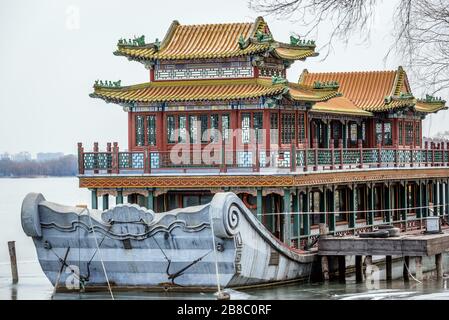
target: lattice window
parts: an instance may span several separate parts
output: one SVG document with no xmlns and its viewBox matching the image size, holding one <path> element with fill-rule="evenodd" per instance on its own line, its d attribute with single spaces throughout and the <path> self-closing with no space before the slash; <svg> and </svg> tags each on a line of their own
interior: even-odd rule
<svg viewBox="0 0 449 320">
<path fill-rule="evenodd" d="M 399 131 L 398 136 L 399 134 L 399 145 L 403 145 L 404 144 L 403 133 L 403 121 L 399 121 L 398 129 Z"/>
<path fill-rule="evenodd" d="M 168 117 L 167 115 L 167 142 L 170 143 L 175 143 L 175 118 L 173 115 L 169 115 Z"/>
<path fill-rule="evenodd" d="M 356 123 L 352 123 L 350 126 L 350 139 L 352 143 L 356 143 L 357 141 L 358 136 L 357 133 L 357 125 Z"/>
<path fill-rule="evenodd" d="M 333 122 L 332 125 L 332 136 L 335 141 L 337 141 L 342 138 L 341 125 L 341 123 L 337 122 Z"/>
<path fill-rule="evenodd" d="M 290 144 L 295 141 L 295 114 L 291 113 L 282 113 L 281 116 L 281 143 L 284 144 Z"/>
<path fill-rule="evenodd" d="M 198 125 L 197 116 L 195 116 L 191 115 L 190 117 L 189 115 L 189 127 L 190 143 L 197 143 L 198 139 L 197 134 L 198 136 Z"/>
<path fill-rule="evenodd" d="M 144 117 L 140 115 L 137 115 L 135 119 L 136 127 L 135 131 L 136 135 L 136 146 L 143 146 L 145 142 L 144 131 Z"/>
<path fill-rule="evenodd" d="M 243 113 L 241 117 L 242 139 L 242 143 L 249 143 L 250 141 L 250 114 L 248 113 Z"/>
<path fill-rule="evenodd" d="M 222 131 L 223 139 L 227 141 L 229 139 L 230 123 L 230 119 L 228 114 L 225 114 L 221 116 L 222 126 Z"/>
<path fill-rule="evenodd" d="M 151 116 L 147 116 L 147 139 L 148 145 L 152 145 L 152 146 L 156 145 L 156 117 L 153 115 L 149 115 Z"/>
<path fill-rule="evenodd" d="M 278 144 L 279 142 L 279 133 L 278 114 L 276 113 L 271 113 L 270 116 L 270 143 L 273 144 Z"/>
<path fill-rule="evenodd" d="M 376 122 L 376 133 L 375 131 L 376 137 L 376 144 L 379 143 L 381 144 L 382 142 L 382 122 Z"/>
<path fill-rule="evenodd" d="M 303 143 L 304 142 L 306 138 L 305 125 L 305 117 L 304 113 L 298 113 L 298 141 L 299 143 Z"/>
<path fill-rule="evenodd" d="M 206 132 L 208 128 L 208 116 L 204 114 L 203 114 L 199 116 L 199 120 L 201 128 L 201 141 L 202 143 L 206 143 L 209 142 L 208 139 Z"/>
<path fill-rule="evenodd" d="M 262 138 L 263 120 L 263 114 L 260 112 L 258 112 L 253 114 L 253 127 L 255 131 L 255 134 L 257 143 L 261 143 L 262 142 Z"/>
<path fill-rule="evenodd" d="M 210 114 L 211 132 L 211 142 L 218 142 L 219 140 L 219 119 L 218 114 L 212 114 L 211 116 Z"/>
<path fill-rule="evenodd" d="M 413 130 L 413 123 L 411 122 L 406 122 L 405 125 L 405 141 L 406 145 L 413 145 L 413 137 L 414 139 Z"/>
<path fill-rule="evenodd" d="M 187 120 L 185 115 L 182 115 L 178 116 L 178 128 L 179 126 L 178 135 L 178 142 L 182 143 L 186 143 L 187 141 L 186 137 L 187 131 L 186 124 Z"/>
<path fill-rule="evenodd" d="M 384 139 L 383 144 L 387 146 L 391 146 L 392 144 L 392 127 L 391 122 L 385 122 L 384 125 Z"/>
<path fill-rule="evenodd" d="M 420 130 L 420 126 L 421 124 L 418 120 L 415 125 L 415 145 L 417 146 L 421 146 L 420 139 L 421 139 Z"/>
<path fill-rule="evenodd" d="M 362 133 L 362 140 L 365 141 L 366 139 L 366 123 L 364 122 L 362 122 L 362 129 L 361 127 Z"/>
</svg>

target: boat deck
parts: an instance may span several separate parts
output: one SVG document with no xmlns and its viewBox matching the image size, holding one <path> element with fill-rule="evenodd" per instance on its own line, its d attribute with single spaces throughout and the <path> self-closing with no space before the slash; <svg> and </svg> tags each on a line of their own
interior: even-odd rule
<svg viewBox="0 0 449 320">
<path fill-rule="evenodd" d="M 320 238 L 318 245 L 318 254 L 324 256 L 347 256 L 351 255 L 362 256 L 384 255 L 391 256 L 395 255 L 406 256 L 431 256 L 442 253 L 449 248 L 449 229 L 445 229 L 442 233 L 434 234 L 427 234 L 421 231 L 404 233 L 397 237 L 385 238 L 361 238 L 357 236 L 331 237 Z"/>
</svg>

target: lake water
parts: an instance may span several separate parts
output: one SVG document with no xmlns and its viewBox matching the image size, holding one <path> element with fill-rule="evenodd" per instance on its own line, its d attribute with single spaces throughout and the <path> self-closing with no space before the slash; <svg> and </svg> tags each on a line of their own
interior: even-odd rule
<svg viewBox="0 0 449 320">
<path fill-rule="evenodd" d="M 23 299 L 110 299 L 109 295 L 104 293 L 58 294 L 52 298 L 53 287 L 42 272 L 38 262 L 33 242 L 22 230 L 20 218 L 20 211 L 22 200 L 28 192 L 41 192 L 47 200 L 67 205 L 90 204 L 90 194 L 88 190 L 78 188 L 78 178 L 68 178 L 5 179 L 0 179 L 0 300 Z M 241 291 L 230 290 L 232 299 L 372 299 L 449 299 L 447 280 L 438 281 L 429 279 L 419 283 L 411 279 L 407 284 L 400 280 L 395 280 L 390 283 L 379 281 L 375 287 L 361 283 L 355 283 L 354 278 L 348 277 L 345 284 L 334 282 L 327 284 L 318 283 L 304 284 L 296 284 L 265 289 L 256 289 Z M 210 293 L 202 293 L 192 294 L 119 292 L 114 294 L 116 299 L 215 299 L 214 295 Z M 12 240 L 16 241 L 16 249 L 20 281 L 17 285 L 12 285 L 7 242 Z M 398 262 L 394 264 L 393 275 L 398 275 L 402 273 L 402 264 Z M 445 255 L 445 261 L 446 269 L 449 264 L 449 255 Z M 380 271 L 380 279 L 384 278 L 383 271 Z M 423 263 L 429 265 L 433 262 L 429 260 Z M 427 275 L 432 278 L 431 274 Z"/>
</svg>

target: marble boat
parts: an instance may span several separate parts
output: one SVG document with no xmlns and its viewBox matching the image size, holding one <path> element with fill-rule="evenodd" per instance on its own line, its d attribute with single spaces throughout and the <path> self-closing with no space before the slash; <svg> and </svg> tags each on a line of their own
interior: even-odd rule
<svg viewBox="0 0 449 320">
<path fill-rule="evenodd" d="M 234 193 L 217 193 L 209 204 L 156 213 L 134 204 L 119 205 L 106 211 L 61 205 L 46 201 L 42 194 L 30 193 L 23 200 L 21 214 L 22 226 L 25 233 L 33 239 L 39 261 L 43 271 L 52 284 L 59 291 L 75 289 L 96 290 L 106 289 L 108 280 L 111 288 L 132 288 L 178 290 L 216 290 L 218 281 L 222 288 L 240 288 L 249 286 L 278 284 L 309 277 L 314 255 L 290 248 L 273 236 L 245 206 Z"/>
</svg>

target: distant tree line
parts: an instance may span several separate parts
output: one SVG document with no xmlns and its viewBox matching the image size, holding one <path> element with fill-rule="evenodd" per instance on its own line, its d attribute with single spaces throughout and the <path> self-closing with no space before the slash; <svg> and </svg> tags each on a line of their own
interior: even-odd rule
<svg viewBox="0 0 449 320">
<path fill-rule="evenodd" d="M 74 155 L 67 155 L 58 159 L 39 162 L 35 160 L 21 161 L 14 161 L 7 159 L 0 160 L 0 177 L 18 177 L 41 176 L 75 176 L 78 172 L 78 168 L 77 157 Z"/>
</svg>

